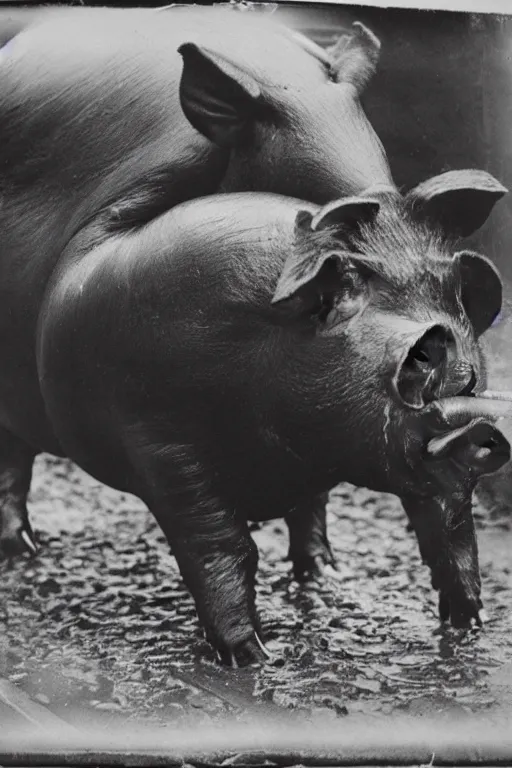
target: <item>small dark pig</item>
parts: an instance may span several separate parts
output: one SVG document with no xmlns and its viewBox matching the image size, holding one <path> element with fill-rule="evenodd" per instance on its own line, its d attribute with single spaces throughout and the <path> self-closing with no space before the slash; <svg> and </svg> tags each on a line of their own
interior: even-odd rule
<svg viewBox="0 0 512 768">
<path fill-rule="evenodd" d="M 20 316 L 31 299 L 35 275 L 47 286 L 34 311 L 33 345 L 7 361 L 13 380 L 21 359 L 31 354 L 41 403 L 35 445 L 44 450 L 69 457 L 100 481 L 142 498 L 168 538 L 208 638 L 225 664 L 240 665 L 262 661 L 266 654 L 255 604 L 256 549 L 246 521 L 285 517 L 290 527 L 293 557 L 307 559 L 311 552 L 310 524 L 321 496 L 342 480 L 400 496 L 439 595 L 441 616 L 459 627 L 481 619 L 480 578 L 470 498 L 476 481 L 509 459 L 509 445 L 493 424 L 500 405 L 474 397 L 485 377 L 477 337 L 489 326 L 501 303 L 501 281 L 489 260 L 470 252 L 453 253 L 449 234 L 460 227 L 465 214 L 455 193 L 461 175 L 449 174 L 441 188 L 453 190 L 440 208 L 433 187 L 424 184 L 405 197 L 376 190 L 321 206 L 269 194 L 218 195 L 183 204 L 140 227 L 124 226 L 109 213 L 75 235 L 56 264 L 34 257 L 31 267 L 16 261 L 10 280 L 25 281 L 25 301 L 16 308 Z M 24 506 L 31 468 L 10 454 L 11 504 Z M 463 196 L 479 221 L 493 199 L 494 182 L 479 174 L 480 192 Z M 20 445 L 35 428 L 30 409 L 10 414 L 4 403 L 2 412 Z"/>
</svg>

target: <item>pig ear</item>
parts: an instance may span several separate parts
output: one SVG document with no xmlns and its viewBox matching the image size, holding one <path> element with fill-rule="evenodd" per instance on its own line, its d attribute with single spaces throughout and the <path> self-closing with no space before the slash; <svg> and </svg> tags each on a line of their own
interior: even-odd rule
<svg viewBox="0 0 512 768">
<path fill-rule="evenodd" d="M 502 283 L 498 271 L 491 261 L 484 257 L 469 251 L 464 251 L 455 255 L 454 259 L 458 267 L 460 277 L 461 301 L 477 336 L 479 336 L 490 327 L 500 312 L 502 304 Z"/>
<path fill-rule="evenodd" d="M 286 261 L 282 272 L 279 278 L 271 304 L 276 304 L 291 298 L 306 286 L 313 287 L 315 282 L 321 283 L 326 282 L 321 278 L 323 273 L 332 290 L 339 275 L 338 268 L 347 262 L 352 254 L 328 251 L 318 254 L 304 253 L 300 254 L 294 253 Z"/>
<path fill-rule="evenodd" d="M 217 54 L 191 43 L 184 43 L 178 49 L 184 63 L 180 86 L 180 102 L 185 115 L 194 128 L 210 140 L 220 146 L 230 148 L 240 143 L 243 139 L 246 127 L 256 117 L 261 93 L 257 81 Z"/>
<path fill-rule="evenodd" d="M 326 50 L 331 60 L 331 70 L 335 77 L 336 82 L 340 83 L 344 82 L 350 83 L 356 88 L 357 92 L 361 93 L 375 72 L 379 61 L 381 44 L 378 38 L 367 28 L 359 22 L 355 22 L 352 26 L 351 30 L 341 35 L 335 45 Z"/>
<path fill-rule="evenodd" d="M 481 475 L 493 473 L 499 469 L 510 460 L 510 445 L 501 432 L 493 425 L 483 419 L 474 419 L 469 424 L 431 439 L 426 450 L 432 459 L 442 459 L 451 458 L 471 468 L 476 474 Z"/>
<path fill-rule="evenodd" d="M 447 172 L 426 181 L 409 192 L 406 196 L 406 200 L 410 207 L 415 218 L 436 225 L 447 237 L 468 237 L 484 224 L 496 202 L 509 191 L 487 172 L 475 170 L 460 170 Z"/>
<path fill-rule="evenodd" d="M 379 210 L 379 201 L 361 198 L 347 198 L 325 205 L 314 217 L 307 211 L 298 212 L 296 219 L 296 232 L 299 240 L 327 228 L 333 229 L 333 236 L 345 240 L 346 253 L 340 254 L 337 250 L 335 256 L 327 249 L 320 253 L 314 248 L 295 249 L 286 261 L 275 291 L 272 303 L 280 302 L 293 296 L 299 289 L 317 278 L 326 261 L 334 259 L 339 261 L 352 256 L 350 252 L 350 238 L 357 234 L 362 224 L 373 221 Z"/>
<path fill-rule="evenodd" d="M 329 228 L 334 228 L 343 233 L 356 233 L 364 223 L 370 223 L 375 220 L 380 208 L 380 204 L 377 199 L 357 197 L 349 197 L 340 200 L 336 200 L 322 207 L 315 216 L 312 217 L 310 227 L 312 231 L 319 231 Z"/>
</svg>

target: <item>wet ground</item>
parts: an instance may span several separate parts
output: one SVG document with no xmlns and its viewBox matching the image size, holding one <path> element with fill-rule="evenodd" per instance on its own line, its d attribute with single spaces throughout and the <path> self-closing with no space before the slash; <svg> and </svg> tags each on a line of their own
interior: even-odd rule
<svg viewBox="0 0 512 768">
<path fill-rule="evenodd" d="M 219 669 L 199 630 L 192 601 L 183 587 L 174 559 L 152 517 L 138 500 L 101 486 L 70 463 L 43 456 L 37 461 L 30 503 L 31 520 L 41 547 L 38 558 L 0 566 L 0 675 L 49 711 L 80 727 L 90 724 L 107 731 L 113 724 L 141 722 L 168 725 L 218 722 L 229 715 L 249 719 L 254 711 L 302 710 L 335 722 L 359 715 L 381 718 L 401 712 L 419 716 L 444 715 L 465 721 L 476 714 L 507 721 L 512 713 L 512 515 L 512 468 L 503 471 L 500 499 L 492 498 L 498 516 L 476 509 L 484 599 L 490 620 L 483 631 L 456 632 L 439 628 L 436 600 L 412 534 L 406 531 L 403 513 L 396 499 L 345 486 L 333 491 L 329 512 L 330 537 L 341 566 L 342 580 L 321 588 L 296 586 L 286 561 L 287 535 L 281 522 L 269 523 L 253 533 L 260 550 L 258 601 L 269 648 L 275 652 L 276 662 L 259 671 Z M 476 152 L 448 122 L 451 118 L 442 98 L 420 96 L 431 112 L 435 102 L 441 104 L 442 120 L 436 112 L 428 125 L 425 111 L 409 109 L 419 81 L 411 65 L 411 86 L 403 91 L 411 118 L 406 129 L 401 116 L 395 137 L 388 107 L 376 97 L 372 117 L 390 121 L 385 143 L 393 151 L 393 141 L 414 184 L 426 176 L 423 166 L 442 162 L 459 167 L 480 165 L 476 160 L 458 162 L 459 152 Z M 403 70 L 404 55 L 397 42 L 424 53 L 413 58 L 427 72 L 431 55 L 444 76 L 431 78 L 431 92 L 450 81 L 445 72 L 466 72 L 474 83 L 466 58 L 469 46 L 441 44 L 434 48 L 421 19 L 413 45 L 406 33 L 388 33 L 388 57 L 396 56 L 390 77 L 397 78 Z M 502 333 L 501 357 L 494 364 L 495 387 L 511 388 L 512 333 Z M 0 699 L 0 725 L 8 729 L 12 712 Z M 406 146 L 422 142 L 420 150 L 404 154 L 404 136 L 416 136 Z M 460 125 L 460 95 L 465 89 L 457 85 L 457 107 L 452 116 Z M 465 57 L 463 67 L 453 53 L 458 49 Z M 480 108 L 479 99 L 467 98 L 467 103 Z M 501 107 L 502 81 L 496 80 Z M 512 421 L 505 430 L 512 442 Z M 390 90 L 380 87 L 374 93 L 387 94 Z"/>
<path fill-rule="evenodd" d="M 403 513 L 396 499 L 343 485 L 333 492 L 329 509 L 330 535 L 341 566 L 342 580 L 323 587 L 299 587 L 292 581 L 286 555 L 287 535 L 281 521 L 268 523 L 253 534 L 261 552 L 258 594 L 268 645 L 277 654 L 275 663 L 262 670 L 229 671 L 218 667 L 200 632 L 193 607 L 161 532 L 141 502 L 100 485 L 70 463 L 43 456 L 37 459 L 29 512 L 41 546 L 38 558 L 0 566 L 0 675 L 52 712 L 81 727 L 88 724 L 107 729 L 112 725 L 143 720 L 149 724 L 208 723 L 234 714 L 241 719 L 257 710 L 297 709 L 334 720 L 357 714 L 383 716 L 390 713 L 443 714 L 464 718 L 476 713 L 507 717 L 512 710 L 512 580 L 511 569 L 512 533 L 506 521 L 483 519 L 477 510 L 484 598 L 491 619 L 484 631 L 459 632 L 441 630 L 426 568 L 421 564 L 413 535 L 406 531 Z"/>
</svg>

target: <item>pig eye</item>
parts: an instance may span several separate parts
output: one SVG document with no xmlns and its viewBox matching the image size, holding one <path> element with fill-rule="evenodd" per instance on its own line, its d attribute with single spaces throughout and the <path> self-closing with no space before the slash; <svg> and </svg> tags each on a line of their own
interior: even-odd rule
<svg viewBox="0 0 512 768">
<path fill-rule="evenodd" d="M 310 313 L 313 318 L 321 323 L 325 323 L 333 307 L 333 294 L 321 293 L 316 297 L 316 301 Z"/>
<path fill-rule="evenodd" d="M 346 302 L 349 302 L 360 295 L 364 290 L 365 286 L 365 281 L 356 269 L 352 270 L 347 270 L 343 275 L 340 282 L 340 287 L 337 293 L 337 303 L 342 304 Z"/>
<path fill-rule="evenodd" d="M 324 330 L 328 330 L 353 317 L 359 310 L 366 295 L 366 282 L 356 269 L 345 271 L 341 276 L 335 289 L 331 292 L 319 294 L 314 313 L 315 319 L 322 324 Z"/>
<path fill-rule="evenodd" d="M 336 293 L 333 310 L 336 314 L 336 318 L 332 321 L 340 321 L 347 320 L 354 316 L 360 309 L 367 292 L 367 282 L 361 274 L 354 269 L 345 271 L 341 277 L 340 284 Z"/>
</svg>

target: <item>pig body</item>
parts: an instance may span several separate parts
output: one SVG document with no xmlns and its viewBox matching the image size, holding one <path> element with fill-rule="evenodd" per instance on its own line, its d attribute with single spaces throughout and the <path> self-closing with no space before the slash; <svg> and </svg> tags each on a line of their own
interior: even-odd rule
<svg viewBox="0 0 512 768">
<path fill-rule="evenodd" d="M 420 185 L 402 198 L 394 188 L 382 148 L 360 108 L 357 95 L 374 68 L 379 44 L 364 30 L 326 54 L 271 24 L 216 10 L 175 9 L 167 14 L 76 8 L 36 12 L 12 23 L 16 33 L 2 51 L 0 151 L 2 178 L 0 269 L 0 549 L 6 554 L 35 549 L 26 509 L 33 458 L 40 450 L 71 457 L 99 480 L 142 497 L 167 535 L 210 638 L 224 660 L 251 660 L 263 654 L 253 596 L 256 553 L 245 520 L 285 516 L 290 532 L 290 552 L 297 575 L 332 560 L 325 529 L 325 492 L 341 480 L 399 493 L 442 595 L 442 613 L 462 624 L 479 615 L 479 579 L 468 495 L 475 475 L 489 466 L 470 452 L 483 433 L 493 435 L 489 462 L 504 453 L 494 428 L 469 421 L 467 404 L 457 413 L 431 405 L 449 395 L 466 395 L 483 381 L 477 337 L 490 325 L 502 299 L 499 278 L 486 260 L 467 253 L 453 260 L 453 239 L 477 229 L 505 190 L 485 172 L 454 171 Z M 462 453 L 468 472 L 451 463 L 417 481 L 418 458 L 427 438 L 444 434 L 455 422 L 458 433 L 434 444 L 436 451 Z M 181 203 L 211 193 L 252 189 L 290 194 L 296 198 L 244 195 Z M 449 530 L 462 514 L 463 545 Z M 318 204 L 341 195 L 347 199 L 319 209 Z M 475 285 L 487 286 L 482 302 Z"/>
<path fill-rule="evenodd" d="M 72 239 L 48 279 L 45 297 L 37 308 L 38 326 L 32 353 L 44 413 L 54 437 L 41 448 L 68 456 L 101 481 L 139 496 L 150 508 L 168 538 L 209 639 L 225 663 L 245 664 L 265 656 L 253 594 L 257 555 L 246 521 L 285 517 L 295 538 L 297 559 L 308 556 L 307 527 L 322 495 L 341 480 L 400 495 L 414 527 L 446 612 L 460 625 L 478 617 L 481 606 L 477 556 L 471 513 L 471 492 L 477 477 L 505 455 L 509 446 L 476 407 L 477 398 L 445 397 L 477 388 L 482 374 L 472 311 L 476 275 L 496 278 L 494 268 L 483 258 L 466 254 L 453 258 L 443 241 L 421 223 L 415 224 L 400 197 L 349 198 L 323 208 L 290 198 L 261 194 L 219 195 L 183 204 L 138 228 L 90 224 Z M 410 246 L 390 261 L 383 254 L 398 232 Z M 425 462 L 428 441 L 443 455 Z M 483 442 L 491 446 L 484 459 L 477 456 Z M 443 404 L 463 402 L 458 411 Z M 465 373 L 457 379 L 457 364 Z"/>
</svg>

